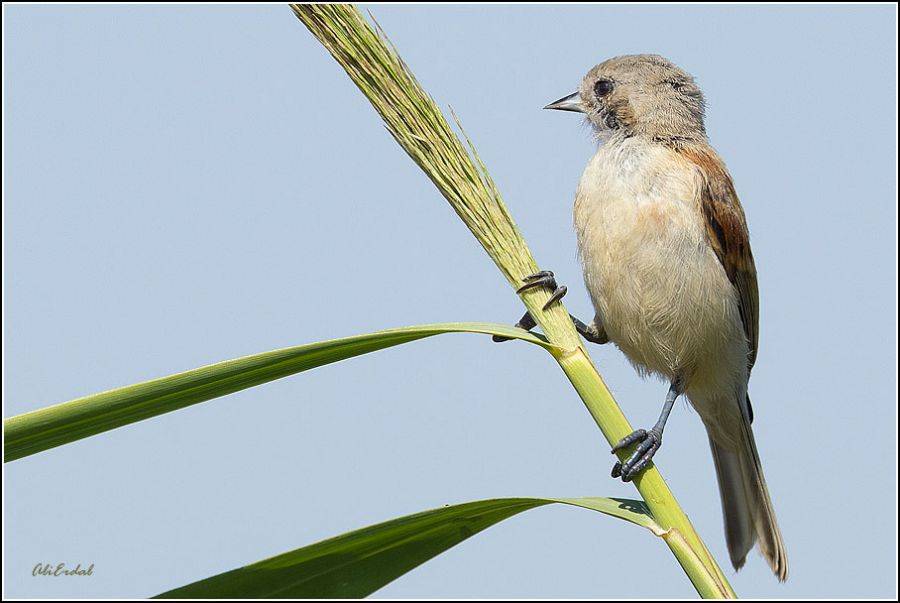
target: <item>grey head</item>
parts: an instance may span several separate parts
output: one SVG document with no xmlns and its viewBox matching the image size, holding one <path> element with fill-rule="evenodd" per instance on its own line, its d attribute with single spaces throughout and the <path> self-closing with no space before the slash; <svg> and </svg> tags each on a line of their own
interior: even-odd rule
<svg viewBox="0 0 900 603">
<path fill-rule="evenodd" d="M 644 136 L 658 140 L 705 140 L 704 111 L 705 103 L 703 95 L 691 75 L 659 55 L 642 54 L 622 56 L 609 59 L 591 69 L 585 77 L 578 92 L 547 105 L 544 109 L 556 109 L 583 113 L 599 136 L 608 137 L 620 132 L 627 136 Z"/>
</svg>

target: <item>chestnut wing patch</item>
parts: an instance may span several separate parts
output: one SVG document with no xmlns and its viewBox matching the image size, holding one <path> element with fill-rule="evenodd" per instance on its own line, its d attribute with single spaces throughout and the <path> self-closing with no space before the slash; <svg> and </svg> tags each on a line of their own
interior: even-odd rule
<svg viewBox="0 0 900 603">
<path fill-rule="evenodd" d="M 700 207 L 705 220 L 708 239 L 738 295 L 739 309 L 745 333 L 750 346 L 750 354 L 747 367 L 753 369 L 758 349 L 758 291 L 756 270 L 750 246 L 748 230 L 744 213 L 729 175 L 721 161 L 710 149 L 680 148 L 681 155 L 698 166 L 703 176 L 703 187 L 700 193 Z"/>
</svg>

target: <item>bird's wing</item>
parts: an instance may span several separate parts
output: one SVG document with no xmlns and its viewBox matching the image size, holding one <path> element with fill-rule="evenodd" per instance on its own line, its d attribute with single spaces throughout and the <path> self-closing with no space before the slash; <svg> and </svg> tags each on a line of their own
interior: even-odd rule
<svg viewBox="0 0 900 603">
<path fill-rule="evenodd" d="M 737 293 L 740 314 L 747 339 L 750 345 L 748 367 L 753 369 L 758 349 L 758 309 L 759 305 L 757 275 L 749 241 L 749 233 L 744 213 L 730 176 L 721 160 L 710 147 L 689 147 L 680 150 L 682 155 L 697 166 L 702 176 L 702 184 L 700 192 L 700 207 L 704 219 L 709 242 Z"/>
</svg>

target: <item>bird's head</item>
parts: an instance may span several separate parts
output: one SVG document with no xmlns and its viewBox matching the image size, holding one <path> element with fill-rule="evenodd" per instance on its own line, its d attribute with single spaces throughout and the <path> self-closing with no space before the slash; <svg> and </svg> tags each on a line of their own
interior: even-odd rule
<svg viewBox="0 0 900 603">
<path fill-rule="evenodd" d="M 629 135 L 639 135 L 662 139 L 705 139 L 704 112 L 705 101 L 692 76 L 661 56 L 644 54 L 614 57 L 590 69 L 577 92 L 547 105 L 544 109 L 556 109 L 583 113 L 598 135 L 605 138 L 619 132 Z"/>
</svg>

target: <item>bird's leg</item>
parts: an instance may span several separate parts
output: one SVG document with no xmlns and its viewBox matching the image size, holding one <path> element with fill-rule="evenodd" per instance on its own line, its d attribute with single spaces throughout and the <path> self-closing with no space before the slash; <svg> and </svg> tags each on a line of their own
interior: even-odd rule
<svg viewBox="0 0 900 603">
<path fill-rule="evenodd" d="M 569 314 L 579 334 L 583 336 L 588 341 L 599 344 L 605 344 L 610 341 L 603 327 L 599 322 L 598 318 L 595 318 L 591 325 L 587 325 L 575 317 Z"/>
<path fill-rule="evenodd" d="M 523 279 L 524 284 L 516 290 L 518 294 L 530 288 L 544 286 L 554 291 L 551 296 L 541 309 L 546 310 L 564 297 L 567 291 L 567 287 L 558 285 L 552 271 L 542 271 L 528 276 Z M 602 328 L 597 326 L 596 320 L 589 326 L 576 318 L 570 315 L 577 331 L 589 341 L 602 344 L 609 342 Z M 514 326 L 529 331 L 536 326 L 536 322 L 528 311 Z M 503 336 L 493 335 L 493 341 L 502 342 L 511 339 Z"/>
<path fill-rule="evenodd" d="M 612 470 L 612 478 L 621 477 L 624 482 L 630 481 L 642 470 L 648 465 L 656 452 L 661 446 L 664 427 L 676 400 L 683 392 L 683 387 L 680 378 L 676 378 L 670 385 L 659 419 L 653 428 L 649 430 L 639 429 L 622 439 L 611 450 L 615 453 L 637 442 L 641 442 L 630 457 L 624 462 L 616 462 Z"/>
<path fill-rule="evenodd" d="M 522 318 L 514 325 L 516 328 L 520 328 L 529 331 L 536 326 L 536 322 L 528 311 L 526 311 Z M 509 340 L 512 338 L 499 335 L 493 335 L 491 339 L 495 342 L 504 342 Z"/>
<path fill-rule="evenodd" d="M 570 314 L 570 316 L 577 331 L 581 335 L 587 340 L 593 343 L 602 344 L 608 343 L 609 340 L 602 328 L 597 326 L 596 320 L 589 326 Z M 525 315 L 513 326 L 529 331 L 536 326 L 536 322 L 533 318 L 530 313 L 526 311 Z M 498 335 L 493 335 L 493 341 L 498 342 L 502 342 L 510 340 L 510 338 Z"/>
</svg>

